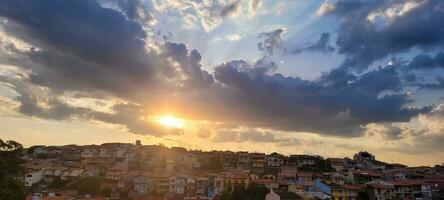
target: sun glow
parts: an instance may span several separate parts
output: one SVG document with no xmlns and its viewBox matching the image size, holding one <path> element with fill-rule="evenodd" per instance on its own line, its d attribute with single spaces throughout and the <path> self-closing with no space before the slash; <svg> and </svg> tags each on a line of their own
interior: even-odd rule
<svg viewBox="0 0 444 200">
<path fill-rule="evenodd" d="M 171 116 L 161 116 L 160 118 L 159 116 L 158 122 L 163 125 L 169 127 L 180 128 L 184 125 L 183 124 L 182 120 L 179 119 Z"/>
</svg>

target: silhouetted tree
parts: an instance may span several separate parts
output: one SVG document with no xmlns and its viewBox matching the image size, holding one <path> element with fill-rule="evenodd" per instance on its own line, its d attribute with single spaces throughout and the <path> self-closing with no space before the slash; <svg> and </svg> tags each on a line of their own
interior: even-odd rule
<svg viewBox="0 0 444 200">
<path fill-rule="evenodd" d="M 246 200 L 248 199 L 248 195 L 245 188 L 245 185 L 241 184 L 239 184 L 235 186 L 233 191 L 232 194 L 231 200 Z"/>
<path fill-rule="evenodd" d="M 21 158 L 23 147 L 21 144 L 14 141 L 4 141 L 0 139 L 0 199 L 17 200 L 21 200 L 25 198 L 25 187 L 20 177 L 22 177 L 23 173 L 23 169 L 21 165 L 24 162 Z"/>
<path fill-rule="evenodd" d="M 218 199 L 219 200 L 264 200 L 266 195 L 269 191 L 268 189 L 262 186 L 252 183 L 247 187 L 249 188 L 245 189 L 245 185 L 241 184 L 235 186 L 233 191 L 231 192 L 227 191 L 223 191 Z"/>
<path fill-rule="evenodd" d="M 270 191 L 267 188 L 261 185 L 256 185 L 258 184 L 250 183 L 247 189 L 248 198 L 252 200 L 252 199 L 257 200 L 265 200 L 265 198 L 266 194 Z"/>
<path fill-rule="evenodd" d="M 357 200 L 369 200 L 369 196 L 367 191 L 359 191 L 358 193 Z"/>
</svg>

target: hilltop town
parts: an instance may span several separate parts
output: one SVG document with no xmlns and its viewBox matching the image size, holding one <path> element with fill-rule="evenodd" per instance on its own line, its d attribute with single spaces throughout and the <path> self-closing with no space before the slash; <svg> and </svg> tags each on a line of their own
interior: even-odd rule
<svg viewBox="0 0 444 200">
<path fill-rule="evenodd" d="M 34 200 L 83 199 L 108 199 L 112 200 L 125 199 L 171 199 L 190 200 L 261 199 L 271 200 L 280 199 L 323 199 L 343 200 L 366 199 L 384 200 L 395 199 L 444 199 L 444 165 L 417 167 L 409 167 L 405 165 L 378 161 L 374 155 L 365 151 L 358 152 L 351 158 L 325 158 L 314 155 L 284 155 L 277 153 L 268 154 L 253 152 L 212 151 L 208 152 L 175 147 L 170 148 L 159 145 L 143 145 L 137 140 L 135 144 L 123 143 L 109 143 L 98 145 L 35 146 L 25 149 L 23 154 L 24 164 L 24 182 L 28 191 L 27 199 Z"/>
</svg>

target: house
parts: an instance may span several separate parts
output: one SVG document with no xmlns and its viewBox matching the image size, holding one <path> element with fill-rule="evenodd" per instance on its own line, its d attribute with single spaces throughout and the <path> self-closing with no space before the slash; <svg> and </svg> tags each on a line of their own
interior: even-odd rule
<svg viewBox="0 0 444 200">
<path fill-rule="evenodd" d="M 246 187 L 249 185 L 250 181 L 249 175 L 246 173 L 242 172 L 238 172 L 234 171 L 236 172 L 226 172 L 225 174 L 224 181 L 224 185 L 225 189 L 230 190 L 228 191 L 233 191 L 235 186 L 238 185 L 243 185 Z"/>
<path fill-rule="evenodd" d="M 419 199 L 428 200 L 432 199 L 432 191 L 431 187 L 432 187 L 430 183 L 422 180 L 393 180 L 391 181 L 387 181 L 388 183 L 393 185 L 394 187 L 394 191 L 396 199 Z"/>
<path fill-rule="evenodd" d="M 369 170 L 364 169 L 360 169 L 352 172 L 353 179 L 353 183 L 356 184 L 364 184 L 372 181 L 379 180 L 382 175 L 381 173 L 376 172 Z"/>
<path fill-rule="evenodd" d="M 99 153 L 99 157 L 102 158 L 111 158 L 112 156 L 112 152 L 107 148 L 102 148 L 104 147 L 100 148 Z"/>
<path fill-rule="evenodd" d="M 278 167 L 282 165 L 283 165 L 284 157 L 282 154 L 274 153 L 273 153 L 266 157 L 267 161 L 267 167 Z"/>
<path fill-rule="evenodd" d="M 250 157 L 248 153 L 249 152 L 237 152 L 236 154 L 237 158 L 236 165 L 236 169 L 241 170 L 249 170 L 250 168 Z"/>
<path fill-rule="evenodd" d="M 170 190 L 170 183 L 169 176 L 166 174 L 159 174 L 150 177 L 153 179 L 155 187 L 155 193 L 160 195 L 164 195 L 168 193 Z"/>
<path fill-rule="evenodd" d="M 308 168 L 315 167 L 318 160 L 323 158 L 319 156 L 303 155 L 290 155 L 290 161 L 291 159 L 293 163 L 294 161 L 300 169 L 302 167 Z"/>
<path fill-rule="evenodd" d="M 66 167 L 60 166 L 50 166 L 43 169 L 43 176 L 45 181 L 50 182 L 54 180 L 54 178 L 59 177 L 61 177 L 63 171 L 67 169 Z"/>
<path fill-rule="evenodd" d="M 311 185 L 303 184 L 298 184 L 296 191 L 299 191 L 298 195 L 301 192 L 303 192 L 304 196 L 311 198 L 318 199 L 323 199 L 323 200 L 327 199 L 331 199 L 331 187 L 322 181 L 322 180 L 318 178 L 313 182 L 311 182 Z M 289 192 L 291 187 L 289 185 Z"/>
<path fill-rule="evenodd" d="M 156 192 L 155 191 L 155 186 L 153 180 L 151 179 L 147 176 L 141 175 L 139 175 L 134 178 L 134 190 L 137 195 L 145 195 Z"/>
<path fill-rule="evenodd" d="M 279 169 L 277 180 L 285 182 L 289 184 L 296 183 L 297 177 L 296 179 L 297 171 L 297 167 L 295 166 L 281 166 Z"/>
<path fill-rule="evenodd" d="M 252 183 L 255 183 L 257 185 L 261 185 L 269 189 L 275 189 L 279 188 L 279 182 L 275 180 L 265 179 L 255 179 L 257 180 L 253 180 Z"/>
<path fill-rule="evenodd" d="M 54 164 L 48 161 L 44 160 L 38 160 L 37 162 L 33 162 L 33 161 L 27 163 L 23 165 L 24 169 L 24 178 L 25 186 L 29 187 L 35 184 L 40 182 L 44 177 L 44 170 L 47 168 L 53 167 L 55 165 Z"/>
<path fill-rule="evenodd" d="M 36 156 L 41 155 L 45 155 L 49 152 L 47 151 L 45 146 L 39 146 L 33 150 L 33 155 Z"/>
<path fill-rule="evenodd" d="M 93 158 L 97 157 L 98 155 L 98 150 L 95 148 L 86 148 L 81 152 L 80 157 L 84 159 Z"/>
<path fill-rule="evenodd" d="M 237 160 L 237 156 L 233 154 L 229 154 L 231 155 L 225 155 L 223 158 L 223 165 L 222 167 L 224 171 L 233 170 L 237 169 L 236 168 Z"/>
<path fill-rule="evenodd" d="M 395 199 L 395 196 L 394 189 L 393 185 L 384 183 L 373 182 L 371 183 L 366 184 L 366 189 L 369 196 L 369 199 L 380 200 L 391 200 Z"/>
<path fill-rule="evenodd" d="M 119 167 L 114 167 L 109 169 L 108 169 L 106 173 L 106 178 L 110 180 L 118 180 L 123 173 L 123 169 Z"/>
<path fill-rule="evenodd" d="M 186 185 L 187 177 L 185 176 L 174 176 L 170 177 L 170 188 L 169 193 L 175 195 L 184 195 L 186 191 Z"/>
<path fill-rule="evenodd" d="M 332 183 L 342 185 L 345 183 L 344 180 L 344 176 L 343 174 L 338 172 L 335 172 L 330 174 L 330 179 Z"/>
<path fill-rule="evenodd" d="M 266 159 L 266 155 L 263 153 L 251 153 L 250 155 L 250 159 L 251 169 L 263 169 L 266 165 L 267 160 Z"/>
<path fill-rule="evenodd" d="M 125 163 L 118 163 L 113 166 L 114 167 L 109 168 L 106 172 L 106 178 L 110 180 L 116 180 L 120 179 L 122 175 L 126 174 L 128 170 L 128 165 Z"/>
<path fill-rule="evenodd" d="M 196 189 L 196 193 L 194 193 L 198 196 L 206 196 L 208 192 L 209 183 L 208 181 L 208 177 L 200 176 L 201 177 L 196 177 L 195 182 Z"/>
<path fill-rule="evenodd" d="M 358 197 L 358 192 L 363 189 L 362 187 L 355 185 L 337 185 L 331 187 L 331 195 L 332 195 L 331 199 L 334 200 L 356 200 Z"/>
<path fill-rule="evenodd" d="M 191 154 L 187 154 L 183 156 L 183 165 L 184 165 L 189 169 L 193 169 L 197 168 L 201 166 L 200 162 L 198 161 L 198 157 L 195 155 Z"/>
<path fill-rule="evenodd" d="M 306 191 L 305 187 L 303 185 L 297 184 L 292 184 L 288 186 L 288 191 L 293 192 L 299 194 L 304 194 Z"/>
<path fill-rule="evenodd" d="M 296 176 L 297 178 L 297 182 L 312 182 L 314 180 L 313 177 L 313 173 L 307 172 L 298 172 Z"/>
<path fill-rule="evenodd" d="M 265 200 L 298 200 L 303 199 L 302 197 L 297 194 L 293 192 L 285 191 L 274 191 L 272 188 L 269 193 L 266 195 Z"/>
<path fill-rule="evenodd" d="M 26 172 L 25 177 L 25 186 L 30 187 L 34 184 L 35 184 L 41 181 L 43 177 L 43 167 L 41 166 L 29 166 L 25 167 Z"/>
<path fill-rule="evenodd" d="M 209 174 L 208 176 L 208 180 L 207 195 L 205 196 L 212 197 L 213 197 L 218 194 L 222 192 L 224 188 L 223 185 L 223 176 L 222 176 L 215 174 Z"/>
<path fill-rule="evenodd" d="M 211 182 L 213 183 L 209 189 L 208 193 L 208 197 L 213 197 L 217 194 L 221 194 L 224 189 L 224 177 L 220 175 L 216 175 L 218 176 L 211 177 Z"/>
<path fill-rule="evenodd" d="M 72 178 L 79 177 L 81 177 L 83 173 L 84 170 L 80 168 L 68 168 L 61 171 L 61 177 L 60 175 L 61 180 L 68 180 Z"/>
<path fill-rule="evenodd" d="M 338 172 L 340 172 L 344 170 L 347 166 L 347 161 L 346 159 L 338 158 L 328 158 L 327 160 L 330 164 L 333 169 Z"/>
</svg>

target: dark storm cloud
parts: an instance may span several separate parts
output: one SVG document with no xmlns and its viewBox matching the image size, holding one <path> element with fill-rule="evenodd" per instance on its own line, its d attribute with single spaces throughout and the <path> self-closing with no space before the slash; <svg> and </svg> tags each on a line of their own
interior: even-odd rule
<svg viewBox="0 0 444 200">
<path fill-rule="evenodd" d="M 280 74 L 274 74 L 270 75 L 262 72 L 242 61 L 234 61 L 218 66 L 215 70 L 215 79 L 232 89 L 236 98 L 236 102 L 229 104 L 237 108 L 244 108 L 246 115 L 238 116 L 246 121 L 250 119 L 249 123 L 276 129 L 305 131 L 347 136 L 360 135 L 364 129 L 360 126 L 373 122 L 396 121 L 406 121 L 420 113 L 429 111 L 429 108 L 405 108 L 405 105 L 411 102 L 407 95 L 397 94 L 379 96 L 382 91 L 396 91 L 400 89 L 400 78 L 395 68 L 384 68 L 371 71 L 358 78 L 354 76 L 344 84 L 335 84 L 327 85 L 323 82 L 313 82 L 291 77 L 285 77 Z M 347 77 L 345 74 L 340 77 Z"/>
<path fill-rule="evenodd" d="M 65 0 L 59 1 L 36 1 L 14 0 L 0 1 L 0 15 L 9 19 L 21 25 L 21 27 L 6 27 L 7 31 L 35 45 L 69 52 L 84 59 L 105 64 L 110 68 L 123 68 L 132 69 L 126 71 L 143 70 L 147 70 L 140 66 L 145 62 L 144 38 L 146 38 L 146 34 L 137 22 L 127 20 L 121 13 L 114 10 L 101 7 L 97 2 L 88 0 L 70 1 Z"/>
<path fill-rule="evenodd" d="M 429 70 L 439 68 L 443 68 L 444 70 L 444 52 L 440 52 L 433 56 L 428 55 L 424 54 L 421 54 L 414 57 L 408 66 L 408 68 L 412 69 L 421 70 Z"/>
<path fill-rule="evenodd" d="M 187 76 L 187 79 L 185 80 L 185 84 L 190 87 L 206 87 L 211 85 L 214 81 L 213 76 L 206 71 L 202 69 L 200 62 L 202 58 L 199 52 L 194 49 L 189 52 L 185 44 L 181 43 L 180 44 L 176 43 L 166 42 L 165 47 L 166 54 L 170 56 L 180 63 L 181 70 L 183 74 Z"/>
<path fill-rule="evenodd" d="M 61 119 L 80 118 L 124 125 L 134 133 L 148 134 L 144 130 L 151 130 L 155 124 L 144 122 L 140 117 L 158 113 L 148 112 L 169 103 L 180 111 L 179 114 L 189 115 L 191 119 L 200 119 L 254 127 L 259 127 L 289 131 L 303 131 L 336 136 L 362 136 L 366 124 L 376 122 L 392 122 L 407 121 L 421 113 L 429 111 L 429 107 L 421 108 L 408 107 L 411 101 L 407 95 L 400 93 L 401 86 L 400 75 L 393 67 L 380 68 L 358 75 L 352 73 L 344 67 L 338 68 L 323 76 L 320 80 L 310 81 L 295 77 L 287 77 L 275 72 L 277 65 L 266 59 L 281 46 L 284 28 L 261 34 L 263 41 L 257 45 L 265 55 L 253 65 L 241 60 L 223 63 L 216 67 L 212 75 L 201 67 L 201 54 L 196 50 L 188 49 L 185 44 L 168 42 L 154 45 L 161 51 L 156 55 L 145 50 L 147 35 L 136 20 L 131 19 L 134 6 L 130 4 L 124 14 L 115 10 L 104 8 L 94 1 L 89 0 L 67 1 L 41 1 L 5 0 L 0 2 L 0 15 L 10 20 L 5 26 L 7 32 L 22 39 L 36 47 L 28 50 L 20 50 L 16 48 L 3 48 L 0 56 L 8 58 L 0 62 L 20 66 L 31 71 L 27 79 L 29 85 L 36 84 L 51 89 L 49 96 L 63 96 L 66 91 L 80 91 L 95 95 L 99 91 L 111 96 L 120 98 L 130 103 L 124 106 L 119 104 L 112 108 L 114 113 L 104 113 L 89 109 L 73 107 L 55 98 L 41 98 L 19 91 L 17 101 L 21 103 L 20 112 L 27 115 L 49 119 Z M 328 36 L 321 36 L 316 47 L 327 47 Z M 351 63 L 358 56 L 346 50 Z M 44 101 L 50 108 L 39 107 L 38 101 Z M 386 90 L 390 93 L 382 95 Z"/>
<path fill-rule="evenodd" d="M 367 19 L 372 12 L 385 11 L 394 6 L 401 6 L 405 1 L 384 1 L 380 0 L 368 1 L 350 1 L 340 0 L 333 3 L 333 8 L 326 12 L 325 15 L 332 14 L 339 17 L 341 21 L 338 31 L 338 38 L 337 40 L 338 52 L 347 56 L 347 60 L 343 65 L 359 69 L 364 69 L 377 60 L 399 53 L 405 52 L 414 47 L 425 49 L 442 48 L 444 43 L 444 25 L 440 20 L 444 17 L 443 2 L 438 0 L 420 1 L 418 6 L 404 13 L 395 16 L 382 22 L 377 17 L 373 23 Z"/>
<path fill-rule="evenodd" d="M 437 76 L 436 78 L 436 82 L 434 83 L 422 83 L 418 84 L 421 88 L 430 89 L 444 89 L 444 77 L 440 76 Z"/>
<path fill-rule="evenodd" d="M 146 33 L 136 21 L 129 20 L 120 12 L 102 7 L 97 2 L 85 0 L 73 1 L 8 1 L 0 1 L 0 15 L 9 19 L 8 23 L 3 24 L 6 32 L 27 42 L 36 47 L 26 51 L 13 51 L 22 59 L 16 61 L 17 65 L 33 69 L 34 78 L 41 81 L 35 83 L 46 83 L 48 87 L 58 90 L 103 90 L 120 92 L 127 91 L 139 84 L 148 82 L 154 75 L 151 59 L 145 48 Z"/>
<path fill-rule="evenodd" d="M 330 38 L 330 34 L 328 33 L 322 33 L 321 36 L 317 42 L 309 44 L 304 47 L 294 50 L 290 53 L 293 53 L 298 54 L 303 52 L 304 51 L 320 52 L 323 53 L 328 54 L 334 52 L 335 48 L 330 45 L 329 44 Z"/>
</svg>

